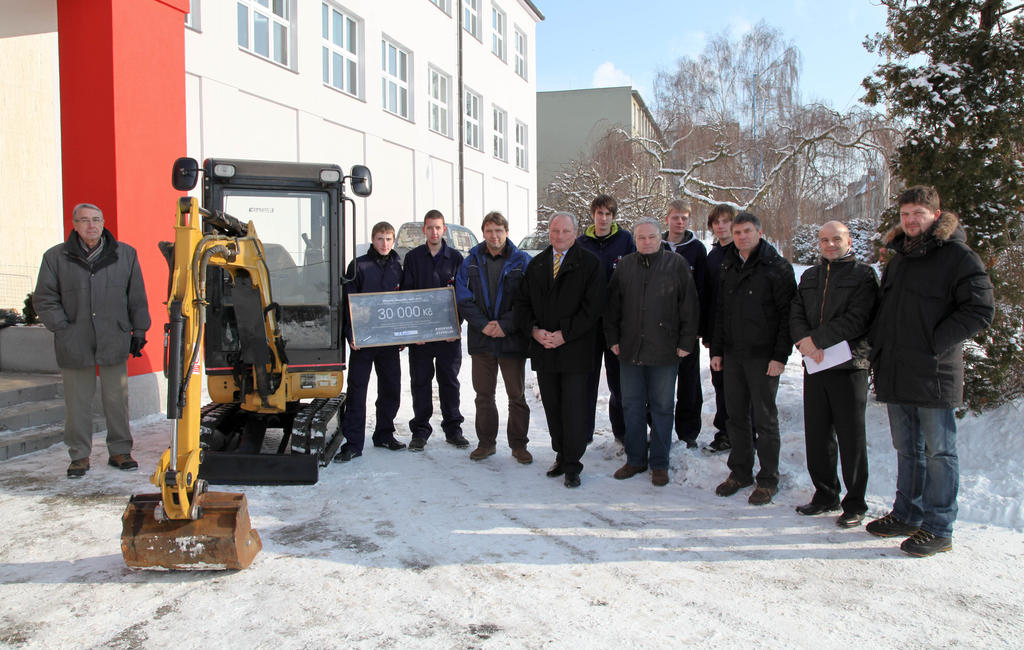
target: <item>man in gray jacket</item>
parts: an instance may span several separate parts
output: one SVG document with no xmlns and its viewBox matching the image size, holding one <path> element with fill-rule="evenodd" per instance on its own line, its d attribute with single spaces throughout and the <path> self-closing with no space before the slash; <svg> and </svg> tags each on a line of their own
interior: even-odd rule
<svg viewBox="0 0 1024 650">
<path fill-rule="evenodd" d="M 106 419 L 109 464 L 122 470 L 136 470 L 139 464 L 131 457 L 132 440 L 129 424 L 126 362 L 129 354 L 140 357 L 150 319 L 141 269 L 134 248 L 117 241 L 105 227 L 102 212 L 96 205 L 81 203 L 72 210 L 73 230 L 66 241 L 50 249 L 44 254 L 33 299 L 34 308 L 45 325 L 54 335 L 57 362 L 62 371 L 66 410 L 65 438 L 71 460 L 67 473 L 68 478 L 80 478 L 88 471 L 92 440 L 92 401 L 97 366 L 99 370 L 103 408 Z"/>
<path fill-rule="evenodd" d="M 609 287 L 609 303 L 604 319 L 605 338 L 610 348 L 619 358 L 625 428 L 626 463 L 613 475 L 617 479 L 625 479 L 645 471 L 650 464 L 652 484 L 664 487 L 668 482 L 669 453 L 673 424 L 674 391 L 679 359 L 695 354 L 700 313 L 696 288 L 686 260 L 662 247 L 658 221 L 646 217 L 636 223 L 634 235 L 638 251 L 622 258 L 612 276 Z M 647 419 L 649 405 L 652 431 L 649 448 L 647 437 Z"/>
</svg>

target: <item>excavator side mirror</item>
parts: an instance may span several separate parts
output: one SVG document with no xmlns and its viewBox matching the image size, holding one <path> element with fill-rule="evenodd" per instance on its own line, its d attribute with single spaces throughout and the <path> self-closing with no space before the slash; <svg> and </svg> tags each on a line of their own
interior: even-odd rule
<svg viewBox="0 0 1024 650">
<path fill-rule="evenodd" d="M 352 192 L 359 197 L 366 197 L 370 195 L 372 191 L 372 179 L 370 170 L 365 165 L 354 165 L 351 170 L 351 175 L 350 173 Z"/>
<path fill-rule="evenodd" d="M 181 157 L 174 162 L 172 170 L 172 186 L 179 191 L 191 191 L 196 185 L 198 180 L 199 168 L 198 162 L 194 159 L 187 157 Z"/>
</svg>

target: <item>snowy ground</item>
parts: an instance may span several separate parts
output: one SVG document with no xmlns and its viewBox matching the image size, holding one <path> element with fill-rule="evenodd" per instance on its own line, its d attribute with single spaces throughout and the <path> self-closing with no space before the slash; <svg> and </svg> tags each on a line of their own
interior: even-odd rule
<svg viewBox="0 0 1024 650">
<path fill-rule="evenodd" d="M 90 473 L 80 482 L 63 478 L 68 458 L 63 444 L 0 464 L 0 645 L 38 647 L 190 648 L 461 647 L 901 647 L 914 646 L 1021 647 L 1024 637 L 1024 505 L 1024 443 L 1020 405 L 960 422 L 961 500 L 954 552 L 926 559 L 911 558 L 898 551 L 898 542 L 835 527 L 833 515 L 807 518 L 792 510 L 812 495 L 804 466 L 800 368 L 794 355 L 782 380 L 779 397 L 783 441 L 781 491 L 769 507 L 748 506 L 745 491 L 731 498 L 716 497 L 712 490 L 727 474 L 725 459 L 674 446 L 670 486 L 653 488 L 647 473 L 623 482 L 610 477 L 624 459 L 608 428 L 605 401 L 599 405 L 599 433 L 586 455 L 582 489 L 569 490 L 543 474 L 553 460 L 539 400 L 531 393 L 533 465 L 517 465 L 501 441 L 498 454 L 478 464 L 436 435 L 421 454 L 369 448 L 361 459 L 324 469 L 316 486 L 243 488 L 265 547 L 250 568 L 241 572 L 175 573 L 128 570 L 119 553 L 120 516 L 131 493 L 153 491 L 147 477 L 167 442 L 169 423 L 155 417 L 136 423 L 136 454 L 144 470 L 126 474 L 107 467 L 102 436 L 97 436 Z M 872 402 L 868 413 L 871 515 L 886 513 L 893 495 L 896 468 L 883 408 Z M 713 395 L 704 355 L 705 443 L 712 433 Z M 473 415 L 468 358 L 463 370 L 463 412 Z M 406 397 L 399 416 L 399 437 L 407 441 L 411 407 Z"/>
</svg>

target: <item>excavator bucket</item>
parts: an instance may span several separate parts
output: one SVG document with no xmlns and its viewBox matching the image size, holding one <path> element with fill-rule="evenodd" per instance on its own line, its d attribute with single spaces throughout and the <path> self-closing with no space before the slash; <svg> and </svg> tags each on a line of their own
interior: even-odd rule
<svg viewBox="0 0 1024 650">
<path fill-rule="evenodd" d="M 122 518 L 121 548 L 125 562 L 129 567 L 154 569 L 201 570 L 243 569 L 249 566 L 262 547 L 258 532 L 251 528 L 245 495 L 240 493 L 206 492 L 197 497 L 202 516 L 194 520 L 158 520 L 156 513 L 161 501 L 160 493 L 138 494 L 132 496 Z"/>
</svg>

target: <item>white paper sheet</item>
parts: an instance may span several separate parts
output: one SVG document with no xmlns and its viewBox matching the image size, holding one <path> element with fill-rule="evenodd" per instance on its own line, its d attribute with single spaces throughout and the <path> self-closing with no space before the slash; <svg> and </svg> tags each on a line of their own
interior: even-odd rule
<svg viewBox="0 0 1024 650">
<path fill-rule="evenodd" d="M 812 374 L 832 368 L 852 359 L 852 354 L 848 342 L 844 340 L 823 350 L 824 357 L 821 363 L 815 362 L 811 357 L 803 356 L 803 360 L 808 373 Z"/>
</svg>

